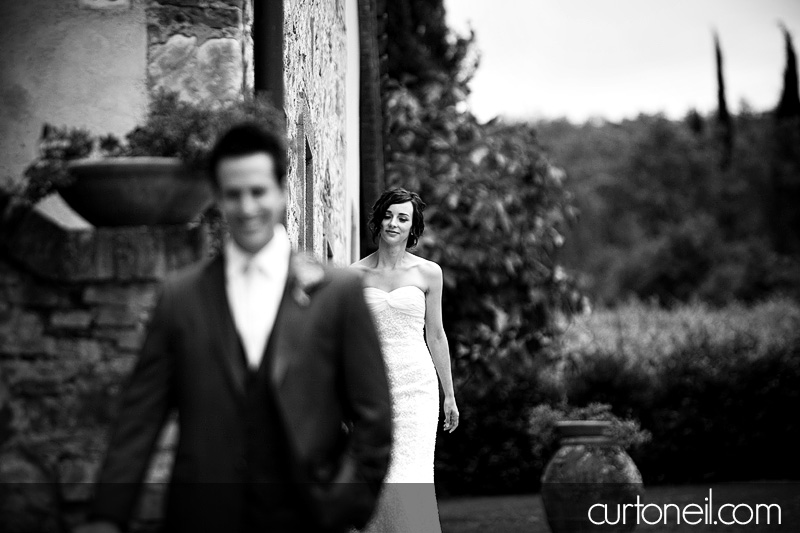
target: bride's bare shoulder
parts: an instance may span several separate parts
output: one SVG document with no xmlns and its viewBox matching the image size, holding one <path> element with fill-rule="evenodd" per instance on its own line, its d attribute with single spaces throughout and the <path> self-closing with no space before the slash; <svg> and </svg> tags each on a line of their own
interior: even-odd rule
<svg viewBox="0 0 800 533">
<path fill-rule="evenodd" d="M 413 266 L 418 269 L 421 274 L 427 278 L 430 277 L 442 277 L 442 272 L 441 267 L 436 263 L 416 255 L 408 253 L 414 261 Z"/>
<path fill-rule="evenodd" d="M 372 270 L 372 264 L 374 264 L 373 254 L 371 254 L 351 264 L 349 267 L 350 268 L 361 271 L 362 273 L 366 273 Z"/>
</svg>

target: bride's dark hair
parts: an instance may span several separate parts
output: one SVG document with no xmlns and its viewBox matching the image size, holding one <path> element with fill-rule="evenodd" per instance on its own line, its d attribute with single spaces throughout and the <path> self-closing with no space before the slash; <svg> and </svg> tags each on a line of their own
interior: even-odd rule
<svg viewBox="0 0 800 533">
<path fill-rule="evenodd" d="M 408 191 L 402 188 L 394 188 L 386 191 L 380 196 L 373 206 L 368 225 L 375 243 L 380 233 L 382 220 L 388 208 L 392 205 L 411 202 L 413 210 L 412 225 L 406 248 L 411 248 L 415 247 L 424 230 L 424 217 L 423 212 L 426 205 L 417 193 Z"/>
</svg>

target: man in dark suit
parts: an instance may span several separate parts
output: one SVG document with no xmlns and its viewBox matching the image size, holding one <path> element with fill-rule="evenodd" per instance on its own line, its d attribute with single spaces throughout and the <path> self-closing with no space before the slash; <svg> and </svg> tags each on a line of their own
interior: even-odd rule
<svg viewBox="0 0 800 533">
<path fill-rule="evenodd" d="M 329 269 L 293 253 L 282 222 L 286 205 L 286 149 L 282 139 L 254 124 L 235 126 L 217 142 L 208 164 L 219 204 L 231 233 L 220 256 L 182 271 L 164 283 L 137 364 L 122 395 L 120 412 L 99 478 L 91 515 L 93 519 L 82 531 L 110 531 L 127 528 L 158 433 L 172 410 L 178 413 L 179 434 L 164 521 L 166 531 L 261 532 L 337 532 L 364 525 L 371 514 L 388 464 L 391 441 L 390 397 L 378 339 L 364 299 L 362 281 L 350 271 Z"/>
</svg>

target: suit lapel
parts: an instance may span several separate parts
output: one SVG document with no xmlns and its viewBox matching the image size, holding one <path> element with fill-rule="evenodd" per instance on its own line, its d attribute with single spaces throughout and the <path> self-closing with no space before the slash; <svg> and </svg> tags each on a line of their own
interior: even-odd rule
<svg viewBox="0 0 800 533">
<path fill-rule="evenodd" d="M 221 255 L 213 260 L 209 267 L 205 280 L 203 293 L 205 300 L 205 307 L 209 317 L 210 334 L 213 344 L 211 348 L 213 355 L 221 365 L 222 369 L 235 393 L 243 397 L 245 390 L 246 368 L 241 343 L 232 316 L 225 287 L 224 259 Z"/>
<path fill-rule="evenodd" d="M 296 275 L 294 269 L 294 252 L 290 260 L 287 279 L 281 301 L 268 343 L 268 347 L 272 350 L 271 356 L 265 359 L 271 363 L 270 374 L 271 380 L 277 391 L 280 386 L 288 370 L 292 349 L 286 345 L 286 340 L 282 333 L 286 327 L 290 327 L 294 324 L 300 324 L 298 313 L 301 309 L 293 297 L 296 283 Z"/>
</svg>

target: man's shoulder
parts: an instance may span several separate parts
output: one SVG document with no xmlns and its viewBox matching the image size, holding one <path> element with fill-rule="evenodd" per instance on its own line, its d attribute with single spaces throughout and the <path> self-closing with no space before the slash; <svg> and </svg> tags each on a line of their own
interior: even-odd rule
<svg viewBox="0 0 800 533">
<path fill-rule="evenodd" d="M 335 287 L 352 289 L 360 287 L 363 283 L 363 272 L 358 269 L 340 266 L 324 265 L 326 284 Z"/>
<path fill-rule="evenodd" d="M 164 279 L 163 286 L 165 290 L 178 293 L 189 290 L 193 290 L 199 285 L 201 281 L 216 264 L 222 259 L 218 257 L 210 257 L 182 267 L 168 274 Z"/>
<path fill-rule="evenodd" d="M 302 253 L 293 254 L 293 270 L 296 283 L 308 292 L 318 292 L 330 295 L 346 293 L 360 289 L 363 284 L 363 273 L 356 269 L 321 262 L 317 259 Z"/>
</svg>

